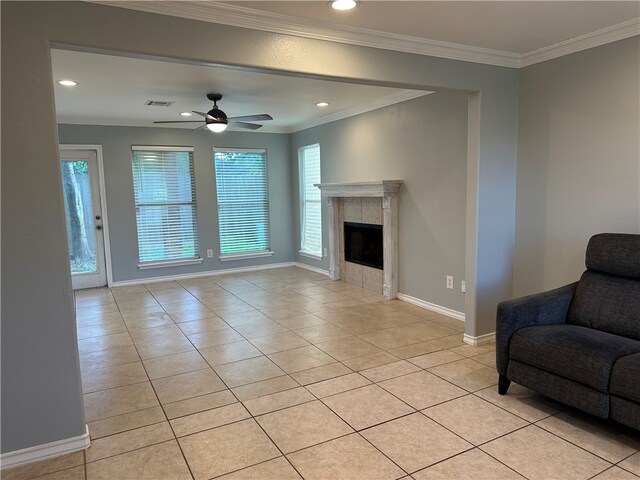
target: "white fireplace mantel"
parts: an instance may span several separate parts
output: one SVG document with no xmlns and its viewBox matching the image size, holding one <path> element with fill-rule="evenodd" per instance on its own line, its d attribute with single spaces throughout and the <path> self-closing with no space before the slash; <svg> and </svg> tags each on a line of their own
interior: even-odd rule
<svg viewBox="0 0 640 480">
<path fill-rule="evenodd" d="M 339 234 L 340 230 L 338 210 L 338 199 L 346 197 L 382 197 L 383 217 L 383 294 L 386 299 L 393 299 L 397 297 L 398 285 L 398 193 L 402 184 L 402 180 L 383 180 L 374 182 L 340 183 L 326 183 L 314 184 L 320 189 L 322 197 L 327 199 L 329 218 L 329 269 L 330 277 L 334 280 L 340 280 Z"/>
<path fill-rule="evenodd" d="M 378 197 L 397 196 L 402 182 L 401 180 L 382 180 L 384 181 L 370 182 L 342 183 L 325 183 L 315 184 L 321 191 L 322 197 Z"/>
</svg>

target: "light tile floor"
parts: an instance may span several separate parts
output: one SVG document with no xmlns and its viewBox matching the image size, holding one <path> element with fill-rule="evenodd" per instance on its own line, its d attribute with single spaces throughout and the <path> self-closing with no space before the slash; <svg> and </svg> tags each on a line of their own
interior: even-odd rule
<svg viewBox="0 0 640 480">
<path fill-rule="evenodd" d="M 619 425 L 601 421 L 551 401 L 515 384 L 506 396 L 497 395 L 493 345 L 473 347 L 462 344 L 463 323 L 399 301 L 385 301 L 378 295 L 295 267 L 248 273 L 78 292 L 76 296 L 78 334 L 86 416 L 93 445 L 86 451 L 2 472 L 2 479 L 80 480 L 195 479 L 385 479 L 638 479 L 640 474 L 640 435 Z"/>
</svg>

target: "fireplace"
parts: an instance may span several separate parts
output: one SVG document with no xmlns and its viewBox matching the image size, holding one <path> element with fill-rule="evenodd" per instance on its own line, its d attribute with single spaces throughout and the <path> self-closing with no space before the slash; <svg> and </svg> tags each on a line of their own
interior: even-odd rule
<svg viewBox="0 0 640 480">
<path fill-rule="evenodd" d="M 398 194 L 402 184 L 402 180 L 382 180 L 370 182 L 314 184 L 321 190 L 322 198 L 327 201 L 329 224 L 328 252 L 329 256 L 329 275 L 332 280 L 342 280 L 365 289 L 382 293 L 386 300 L 397 298 L 398 280 Z M 382 247 L 371 248 L 371 251 L 355 252 L 353 244 L 345 249 L 345 238 L 350 237 L 342 224 L 357 221 L 359 225 L 372 226 L 377 230 L 376 235 L 380 235 Z M 354 255 L 364 255 L 363 264 L 354 263 Z M 369 248 L 374 243 L 367 240 L 364 244 Z M 372 263 L 376 263 L 375 267 L 367 266 Z"/>
<path fill-rule="evenodd" d="M 350 222 L 344 222 L 344 249 L 345 261 L 382 270 L 383 270 L 383 226 L 381 225 Z"/>
</svg>

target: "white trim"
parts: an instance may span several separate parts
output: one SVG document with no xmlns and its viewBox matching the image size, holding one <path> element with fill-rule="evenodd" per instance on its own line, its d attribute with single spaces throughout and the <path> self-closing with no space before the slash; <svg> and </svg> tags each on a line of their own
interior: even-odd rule
<svg viewBox="0 0 640 480">
<path fill-rule="evenodd" d="M 234 5 L 210 2 L 153 2 L 132 0 L 127 2 L 115 1 L 101 1 L 93 2 L 112 6 L 226 25 L 320 40 L 382 49 L 484 64 L 518 68 L 521 54 L 448 42 L 378 31 L 369 29 L 341 25 L 258 10 Z"/>
<path fill-rule="evenodd" d="M 382 108 L 430 94 L 435 92 L 429 91 L 403 90 L 373 101 L 364 105 L 360 105 L 326 115 L 319 118 L 310 119 L 294 125 L 287 129 L 287 133 L 292 133 L 317 126 L 328 123 L 347 118 L 364 113 Z"/>
<path fill-rule="evenodd" d="M 221 147 L 215 147 L 215 146 L 211 148 L 215 152 L 237 152 L 241 153 L 245 152 L 254 153 L 258 153 L 267 154 L 267 150 L 264 148 L 243 148 Z"/>
<path fill-rule="evenodd" d="M 442 58 L 505 67 L 518 68 L 623 39 L 639 34 L 640 19 L 633 19 L 525 53 L 517 53 L 385 32 L 336 24 L 258 10 L 240 6 L 215 2 L 181 2 L 175 1 L 155 2 L 130 0 L 125 2 L 121 1 L 93 1 L 95 3 L 177 17 L 301 37 Z"/>
<path fill-rule="evenodd" d="M 40 445 L 38 445 L 6 453 L 0 455 L 0 464 L 2 469 L 20 466 L 86 449 L 90 446 L 90 439 L 88 427 L 89 426 L 85 425 L 85 433 L 80 435 Z"/>
<path fill-rule="evenodd" d="M 99 186 L 101 203 L 102 219 L 102 226 L 105 255 L 105 259 L 107 279 L 107 286 L 109 287 L 113 284 L 112 264 L 110 243 L 109 226 L 107 208 L 107 202 L 106 187 L 104 171 L 104 163 L 102 149 L 102 145 L 95 145 L 95 148 L 97 156 L 99 179 Z"/>
<path fill-rule="evenodd" d="M 203 258 L 199 257 L 198 258 L 188 259 L 183 259 L 163 261 L 142 263 L 138 264 L 138 268 L 142 270 L 149 269 L 180 266 L 187 265 L 199 264 L 203 262 Z"/>
<path fill-rule="evenodd" d="M 316 273 L 326 276 L 330 277 L 330 271 L 315 267 L 299 262 L 294 262 L 294 266 L 297 267 Z"/>
<path fill-rule="evenodd" d="M 272 251 L 262 251 L 260 252 L 239 254 L 235 254 L 223 255 L 219 257 L 220 261 L 224 262 L 228 261 L 241 260 L 255 258 L 270 257 L 275 253 Z"/>
<path fill-rule="evenodd" d="M 309 258 L 315 260 L 321 261 L 323 258 L 323 256 L 302 251 L 298 251 L 298 254 L 301 256 Z"/>
<path fill-rule="evenodd" d="M 490 333 L 482 335 L 475 337 L 469 335 L 465 333 L 463 337 L 463 342 L 468 345 L 477 346 L 489 343 L 495 341 L 495 332 Z"/>
<path fill-rule="evenodd" d="M 193 152 L 194 148 L 191 146 L 148 146 L 132 145 L 131 148 L 132 151 L 166 151 L 187 152 Z"/>
<path fill-rule="evenodd" d="M 525 53 L 521 56 L 520 67 L 524 67 L 599 46 L 631 37 L 640 34 L 640 19 L 636 18 L 582 35 Z"/>
<path fill-rule="evenodd" d="M 321 190 L 321 195 L 323 198 L 342 197 L 397 197 L 400 188 L 403 182 L 402 180 L 380 180 L 382 181 L 364 182 L 340 183 L 319 183 L 313 185 Z"/>
<path fill-rule="evenodd" d="M 396 297 L 400 300 L 423 308 L 449 317 L 464 322 L 465 320 L 465 313 L 457 311 L 410 296 L 402 293 L 398 293 Z"/>
<path fill-rule="evenodd" d="M 322 165 L 320 143 L 316 143 L 305 145 L 299 148 L 297 153 L 298 169 L 298 190 L 299 212 L 299 221 L 298 244 L 301 249 L 303 245 L 305 237 L 305 232 L 307 225 L 306 217 L 307 213 L 307 191 L 306 184 L 307 172 L 305 160 L 306 156 L 305 152 L 312 150 L 317 150 L 319 179 L 321 182 L 322 172 Z M 319 226 L 320 234 L 320 255 L 314 254 L 310 252 L 298 250 L 299 255 L 319 261 L 322 261 L 322 236 L 322 200 L 321 197 L 319 202 L 320 208 L 320 222 Z"/>
<path fill-rule="evenodd" d="M 112 287 L 118 287 L 163 282 L 167 281 L 182 280 L 212 276 L 224 275 L 249 272 L 265 270 L 291 267 L 295 266 L 294 262 L 278 263 L 254 266 L 223 269 L 184 274 L 170 275 L 136 279 L 114 282 Z"/>
<path fill-rule="evenodd" d="M 104 162 L 103 158 L 102 145 L 96 144 L 60 144 L 58 149 L 71 150 L 87 150 L 96 152 L 96 156 L 98 171 L 98 176 L 100 199 L 101 206 L 102 226 L 106 273 L 107 281 L 107 286 L 111 287 L 113 283 L 112 264 L 110 243 L 109 226 L 107 208 L 107 204 L 106 187 L 104 171 Z"/>
</svg>

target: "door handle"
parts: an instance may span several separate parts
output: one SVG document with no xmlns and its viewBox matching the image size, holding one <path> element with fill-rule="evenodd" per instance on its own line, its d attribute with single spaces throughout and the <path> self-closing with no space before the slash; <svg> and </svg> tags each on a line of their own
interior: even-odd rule
<svg viewBox="0 0 640 480">
<path fill-rule="evenodd" d="M 101 230 L 102 228 L 102 226 L 101 225 L 97 225 L 96 228 L 97 230 Z"/>
</svg>

